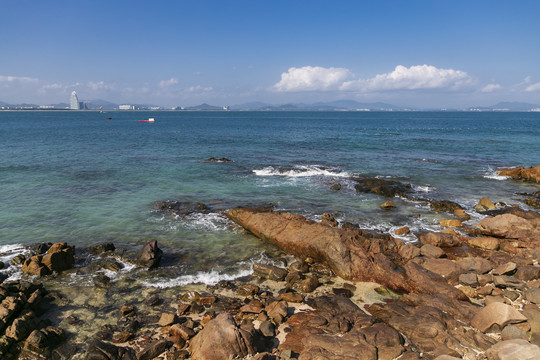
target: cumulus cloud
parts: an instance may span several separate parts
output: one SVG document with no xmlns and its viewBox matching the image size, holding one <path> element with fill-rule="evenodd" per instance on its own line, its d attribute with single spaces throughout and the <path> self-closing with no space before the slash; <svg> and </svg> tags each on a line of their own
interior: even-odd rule
<svg viewBox="0 0 540 360">
<path fill-rule="evenodd" d="M 39 80 L 35 78 L 25 77 L 8 76 L 4 76 L 0 75 L 0 82 L 4 82 L 11 83 L 15 82 L 26 83 L 37 83 Z"/>
<path fill-rule="evenodd" d="M 525 90 L 527 92 L 531 92 L 540 90 L 540 82 L 538 82 L 528 86 Z"/>
<path fill-rule="evenodd" d="M 212 91 L 213 89 L 213 87 L 204 87 L 200 85 L 196 85 L 198 86 L 192 86 L 187 88 L 186 91 L 189 92 L 193 93 L 196 92 L 205 92 Z"/>
<path fill-rule="evenodd" d="M 90 81 L 87 86 L 92 90 L 96 91 L 99 90 L 111 90 L 113 89 L 113 85 L 105 83 L 104 81 L 94 82 Z"/>
<path fill-rule="evenodd" d="M 171 78 L 167 80 L 163 80 L 159 82 L 159 86 L 162 88 L 166 88 L 171 86 L 174 85 L 178 84 L 178 79 L 174 78 L 171 77 Z"/>
<path fill-rule="evenodd" d="M 441 89 L 456 89 L 473 84 L 474 80 L 465 72 L 459 70 L 438 68 L 430 65 L 420 65 L 412 66 L 408 68 L 402 65 L 398 65 L 391 73 L 379 74 L 370 79 L 364 79 L 349 81 L 342 84 L 341 89 L 346 90 L 374 91 L 397 90 Z"/>
<path fill-rule="evenodd" d="M 487 85 L 481 89 L 481 92 L 489 93 L 498 90 L 502 89 L 502 86 L 498 84 L 489 84 Z"/>
<path fill-rule="evenodd" d="M 274 85 L 273 89 L 281 92 L 294 91 L 306 91 L 329 90 L 336 89 L 342 84 L 344 80 L 351 76 L 350 70 L 343 68 L 336 68 L 332 67 L 328 68 L 320 67 L 305 66 L 300 68 L 293 67 L 289 68 L 287 72 L 281 74 L 281 79 L 278 83 Z"/>
</svg>

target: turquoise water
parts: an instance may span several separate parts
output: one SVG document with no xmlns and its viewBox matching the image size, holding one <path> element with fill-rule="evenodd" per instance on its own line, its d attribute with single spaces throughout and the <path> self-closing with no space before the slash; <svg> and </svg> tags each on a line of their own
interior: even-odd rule
<svg viewBox="0 0 540 360">
<path fill-rule="evenodd" d="M 432 215 L 424 206 L 397 198 L 398 210 L 385 213 L 377 206 L 386 199 L 367 194 L 357 194 L 349 177 L 354 174 L 387 177 L 412 184 L 421 196 L 455 201 L 471 209 L 481 196 L 486 196 L 495 201 L 515 203 L 521 198 L 514 193 L 537 191 L 539 186 L 505 180 L 493 175 L 498 167 L 540 165 L 540 113 L 398 112 L 111 112 L 24 112 L 0 112 L 0 204 L 0 245 L 64 241 L 83 247 L 106 241 L 128 248 L 138 248 L 148 240 L 157 239 L 166 253 L 174 253 L 185 274 L 226 268 L 233 272 L 240 262 L 247 261 L 271 249 L 226 220 L 219 211 L 241 205 L 271 205 L 275 208 L 297 212 L 315 219 L 324 212 L 333 212 L 337 218 L 388 231 L 405 224 L 416 228 L 437 228 L 437 221 L 449 214 Z M 153 202 L 166 199 L 204 203 L 215 210 L 210 213 L 177 219 L 154 212 Z M 211 163 L 203 161 L 210 157 L 225 157 L 234 161 L 229 163 Z M 340 192 L 329 191 L 329 186 L 337 181 L 344 186 Z M 155 124 L 137 122 L 150 117 L 156 118 Z"/>
</svg>

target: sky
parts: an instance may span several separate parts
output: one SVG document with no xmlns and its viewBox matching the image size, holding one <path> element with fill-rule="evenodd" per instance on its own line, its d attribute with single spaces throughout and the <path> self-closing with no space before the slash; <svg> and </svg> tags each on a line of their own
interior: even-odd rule
<svg viewBox="0 0 540 360">
<path fill-rule="evenodd" d="M 272 104 L 296 102 L 308 103 L 346 99 L 368 102 L 380 101 L 402 106 L 425 108 L 460 108 L 492 105 L 500 101 L 540 102 L 540 1 L 459 0 L 447 1 L 320 1 L 316 0 L 228 1 L 50 0 L 0 0 L 0 101 L 8 103 L 31 103 L 43 105 L 69 101 L 70 92 L 77 91 L 80 100 L 102 99 L 119 104 L 153 104 L 163 106 L 193 106 L 204 102 L 214 105 L 234 105 L 256 101 Z"/>
</svg>

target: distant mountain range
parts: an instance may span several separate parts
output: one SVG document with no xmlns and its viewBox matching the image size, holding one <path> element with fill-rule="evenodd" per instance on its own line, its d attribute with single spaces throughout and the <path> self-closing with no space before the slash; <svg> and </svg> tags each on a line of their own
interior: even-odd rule
<svg viewBox="0 0 540 360">
<path fill-rule="evenodd" d="M 540 109 L 540 105 L 536 104 L 519 102 L 500 102 L 491 106 L 482 106 L 472 107 L 465 109 L 422 109 L 411 107 L 398 106 L 382 102 L 364 103 L 352 100 L 338 100 L 326 102 L 318 102 L 310 104 L 300 103 L 274 104 L 270 104 L 262 102 L 252 102 L 231 106 L 229 110 L 264 111 L 438 111 L 442 110 L 455 111 L 528 111 Z M 45 106 L 41 106 L 33 104 L 10 104 L 0 101 L 0 107 L 16 109 L 41 109 L 45 108 L 64 109 L 69 109 L 69 104 L 65 103 L 52 104 Z M 119 105 L 102 99 L 81 101 L 91 110 L 97 110 L 102 108 L 107 110 L 118 109 Z M 182 108 L 177 106 L 176 110 L 207 111 L 215 111 L 224 110 L 224 106 L 215 106 L 204 103 L 200 105 Z M 156 105 L 146 104 L 130 104 L 136 109 L 159 109 L 160 107 Z M 171 109 L 169 108 L 161 107 L 161 109 Z"/>
</svg>

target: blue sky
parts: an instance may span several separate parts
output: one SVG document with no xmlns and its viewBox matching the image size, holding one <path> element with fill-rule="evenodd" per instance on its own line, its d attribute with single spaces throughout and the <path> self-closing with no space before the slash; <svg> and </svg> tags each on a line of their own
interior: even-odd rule
<svg viewBox="0 0 540 360">
<path fill-rule="evenodd" d="M 267 1 L 127 1 L 77 0 L 65 1 L 20 0 L 1 2 L 0 41 L 0 101 L 11 103 L 30 102 L 40 104 L 67 102 L 73 89 L 85 100 L 101 98 L 118 103 L 149 103 L 167 106 L 206 103 L 220 105 L 259 101 L 270 103 L 305 102 L 346 99 L 370 102 L 377 101 L 420 107 L 466 107 L 474 105 L 490 105 L 500 101 L 540 102 L 540 2 L 536 1 Z"/>
</svg>

